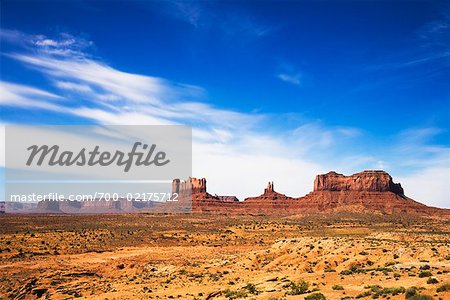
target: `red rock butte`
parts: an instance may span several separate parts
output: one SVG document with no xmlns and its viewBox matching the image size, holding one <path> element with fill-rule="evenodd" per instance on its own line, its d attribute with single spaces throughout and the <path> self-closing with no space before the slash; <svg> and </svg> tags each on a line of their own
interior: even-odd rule
<svg viewBox="0 0 450 300">
<path fill-rule="evenodd" d="M 399 183 L 394 183 L 391 176 L 387 173 L 383 171 L 365 171 L 350 176 L 346 176 L 332 171 L 326 174 L 316 176 L 314 183 L 314 191 L 322 191 L 326 190 L 331 191 L 355 191 L 378 192 L 392 192 L 401 195 L 405 194 L 404 193 L 403 189 Z"/>
<path fill-rule="evenodd" d="M 405 196 L 404 191 L 399 183 L 394 183 L 392 177 L 384 171 L 378 170 L 370 170 L 347 176 L 334 172 L 315 176 L 313 191 L 303 197 L 295 198 L 275 191 L 273 182 L 269 182 L 262 195 L 250 197 L 240 201 L 234 196 L 221 196 L 209 194 L 206 188 L 206 179 L 189 178 L 187 181 L 173 180 L 173 192 L 188 196 L 190 187 L 192 192 L 192 212 L 229 213 L 256 214 L 309 214 L 342 212 L 384 214 L 409 214 L 438 217 L 443 216 L 450 217 L 450 210 L 431 207 L 425 205 Z"/>
</svg>

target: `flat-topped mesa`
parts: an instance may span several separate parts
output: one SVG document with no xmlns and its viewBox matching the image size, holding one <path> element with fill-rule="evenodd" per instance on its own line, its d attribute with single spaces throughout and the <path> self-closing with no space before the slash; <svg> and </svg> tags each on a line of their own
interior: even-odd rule
<svg viewBox="0 0 450 300">
<path fill-rule="evenodd" d="M 355 191 L 378 192 L 392 192 L 399 195 L 404 195 L 403 189 L 399 183 L 394 183 L 391 176 L 384 171 L 378 170 L 368 170 L 370 171 L 365 171 L 348 176 L 332 171 L 326 174 L 316 176 L 314 183 L 314 191 Z"/>
</svg>

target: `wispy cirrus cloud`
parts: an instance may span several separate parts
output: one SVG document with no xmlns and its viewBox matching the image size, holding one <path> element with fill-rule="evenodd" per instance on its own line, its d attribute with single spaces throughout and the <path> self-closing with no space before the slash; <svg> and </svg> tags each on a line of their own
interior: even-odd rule
<svg viewBox="0 0 450 300">
<path fill-rule="evenodd" d="M 193 26 L 197 28 L 204 26 L 210 22 L 211 15 L 206 11 L 201 2 L 193 1 L 166 1 L 167 9 L 165 12 L 169 15 L 180 20 L 184 21 Z"/>
<path fill-rule="evenodd" d="M 253 17 L 246 15 L 232 14 L 226 17 L 222 22 L 220 26 L 224 33 L 230 36 L 244 36 L 258 38 L 263 37 L 273 32 L 277 28 L 269 26 L 263 24 L 259 22 Z"/>
<path fill-rule="evenodd" d="M 234 36 L 249 38 L 261 38 L 276 30 L 279 26 L 269 26 L 247 12 L 246 13 L 236 10 L 229 10 L 219 7 L 219 3 L 200 1 L 182 1 L 174 0 L 166 2 L 162 9 L 163 13 L 173 18 L 184 22 L 190 25 L 196 29 L 213 29 L 219 31 L 227 37 L 236 37 Z"/>
<path fill-rule="evenodd" d="M 278 65 L 276 74 L 275 75 L 279 80 L 298 86 L 303 86 L 304 84 L 304 77 L 305 77 L 302 71 L 301 71 L 292 64 L 290 63 L 285 62 Z"/>
<path fill-rule="evenodd" d="M 293 74 L 279 73 L 278 75 L 277 73 L 277 78 L 278 78 L 283 81 L 286 82 L 296 85 L 300 86 L 301 85 L 300 74 Z"/>
<path fill-rule="evenodd" d="M 363 78 L 369 76 L 372 80 L 364 80 L 361 84 L 351 87 L 349 91 L 352 93 L 389 87 L 397 89 L 407 89 L 415 87 L 422 84 L 440 80 L 449 76 L 450 72 L 450 13 L 447 12 L 439 19 L 432 21 L 421 26 L 400 41 L 403 45 L 403 49 L 394 51 L 385 55 L 376 57 L 372 62 L 361 67 Z"/>
<path fill-rule="evenodd" d="M 450 38 L 450 10 L 443 14 L 442 18 L 437 20 L 432 21 L 424 25 L 417 31 L 417 35 L 418 35 L 422 42 L 424 47 L 434 48 L 441 49 L 447 52 L 450 48 L 449 42 Z"/>
<path fill-rule="evenodd" d="M 0 29 L 0 38 L 4 41 L 21 45 L 28 49 L 52 55 L 63 56 L 69 56 L 73 57 L 75 56 L 84 57 L 86 54 L 85 50 L 93 47 L 94 43 L 83 37 L 76 37 L 68 33 L 62 32 L 58 34 L 55 38 L 50 38 L 44 35 L 39 34 L 37 35 L 30 35 L 16 30 Z"/>
<path fill-rule="evenodd" d="M 368 66 L 368 70 L 374 71 L 387 70 L 394 70 L 410 68 L 416 68 L 426 66 L 432 67 L 435 72 L 450 68 L 450 13 L 444 13 L 441 19 L 438 19 L 425 24 L 417 29 L 414 35 L 409 38 L 409 42 L 418 45 L 404 53 L 393 53 L 394 56 L 386 62 Z"/>
<path fill-rule="evenodd" d="M 60 105 L 54 101 L 58 100 L 62 100 L 62 97 L 44 90 L 32 87 L 25 85 L 8 82 L 4 81 L 0 81 L 0 105 L 5 106 L 15 106 L 37 108 L 52 110 L 57 110 Z"/>
<path fill-rule="evenodd" d="M 78 92 L 83 93 L 92 93 L 93 91 L 91 87 L 87 85 L 64 81 L 56 81 L 55 84 L 55 86 L 61 89 L 66 90 Z"/>
</svg>

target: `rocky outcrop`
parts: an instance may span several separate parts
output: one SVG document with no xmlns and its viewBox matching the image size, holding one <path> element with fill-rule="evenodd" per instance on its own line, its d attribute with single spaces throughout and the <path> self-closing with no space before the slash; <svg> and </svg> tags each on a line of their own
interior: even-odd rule
<svg viewBox="0 0 450 300">
<path fill-rule="evenodd" d="M 193 212 L 214 212 L 218 213 L 237 210 L 240 205 L 239 200 L 234 196 L 224 196 L 212 195 L 207 192 L 206 183 L 206 179 L 204 178 L 199 179 L 191 177 L 185 181 L 178 179 L 173 180 L 172 187 L 172 193 L 177 193 L 179 196 L 179 201 L 185 202 L 187 201 L 192 202 L 190 207 Z"/>
<path fill-rule="evenodd" d="M 274 185 L 273 180 L 272 182 L 268 182 L 267 188 L 265 188 L 264 193 L 263 195 L 267 195 L 275 193 L 274 189 Z"/>
<path fill-rule="evenodd" d="M 404 191 L 399 183 L 394 183 L 392 177 L 384 171 L 378 170 L 369 170 L 347 176 L 333 172 L 316 176 L 314 184 L 314 191 L 299 199 L 293 206 L 301 208 L 302 213 L 341 212 L 370 213 L 379 214 L 405 214 L 426 215 L 430 216 L 444 214 L 450 215 L 448 210 L 429 207 L 405 196 Z"/>
<path fill-rule="evenodd" d="M 202 193 L 206 193 L 206 179 L 204 178 L 199 179 L 191 177 L 189 179 L 185 181 L 181 181 L 180 179 L 174 179 L 172 183 L 172 193 L 175 193 L 179 195 L 197 194 Z"/>
<path fill-rule="evenodd" d="M 46 200 L 42 200 L 44 201 L 39 201 L 37 205 L 37 209 L 38 211 L 49 212 L 53 212 L 55 213 L 62 212 L 60 209 L 60 201 Z"/>
<path fill-rule="evenodd" d="M 294 198 L 287 196 L 284 194 L 279 193 L 274 190 L 274 184 L 273 182 L 269 182 L 267 186 L 264 190 L 264 193 L 259 196 L 247 198 L 243 201 L 247 203 L 252 202 L 261 202 L 262 205 L 267 204 L 267 201 L 272 200 L 281 201 L 285 201 L 294 200 Z"/>
<path fill-rule="evenodd" d="M 269 182 L 267 186 L 264 190 L 264 193 L 259 196 L 246 198 L 242 203 L 241 207 L 241 211 L 252 213 L 263 214 L 284 214 L 289 213 L 291 204 L 296 199 L 275 191 L 273 182 Z"/>
<path fill-rule="evenodd" d="M 394 183 L 391 176 L 387 173 L 383 171 L 373 171 L 365 171 L 348 176 L 341 174 L 339 174 L 333 171 L 326 174 L 320 175 L 317 176 L 314 182 L 314 191 L 349 191 L 372 192 L 392 192 L 399 195 L 404 195 L 403 189 L 399 183 Z"/>
<path fill-rule="evenodd" d="M 219 199 L 220 201 L 225 202 L 239 202 L 239 199 L 235 196 L 220 196 L 216 195 Z"/>
</svg>

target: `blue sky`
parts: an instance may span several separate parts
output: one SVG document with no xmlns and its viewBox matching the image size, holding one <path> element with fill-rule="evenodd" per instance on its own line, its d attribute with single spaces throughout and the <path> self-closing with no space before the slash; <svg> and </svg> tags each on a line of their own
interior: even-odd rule
<svg viewBox="0 0 450 300">
<path fill-rule="evenodd" d="M 268 180 L 273 180 L 281 192 L 299 196 L 310 191 L 315 174 L 332 170 L 348 174 L 367 169 L 384 169 L 404 185 L 406 194 L 428 204 L 450 207 L 450 139 L 449 126 L 450 104 L 450 6 L 444 1 L 326 1 L 265 2 L 93 1 L 46 2 L 42 1 L 1 1 L 1 120 L 3 124 L 27 123 L 46 124 L 188 124 L 194 127 L 194 176 L 207 177 L 210 191 L 225 194 L 235 193 L 241 198 L 258 194 Z"/>
</svg>

